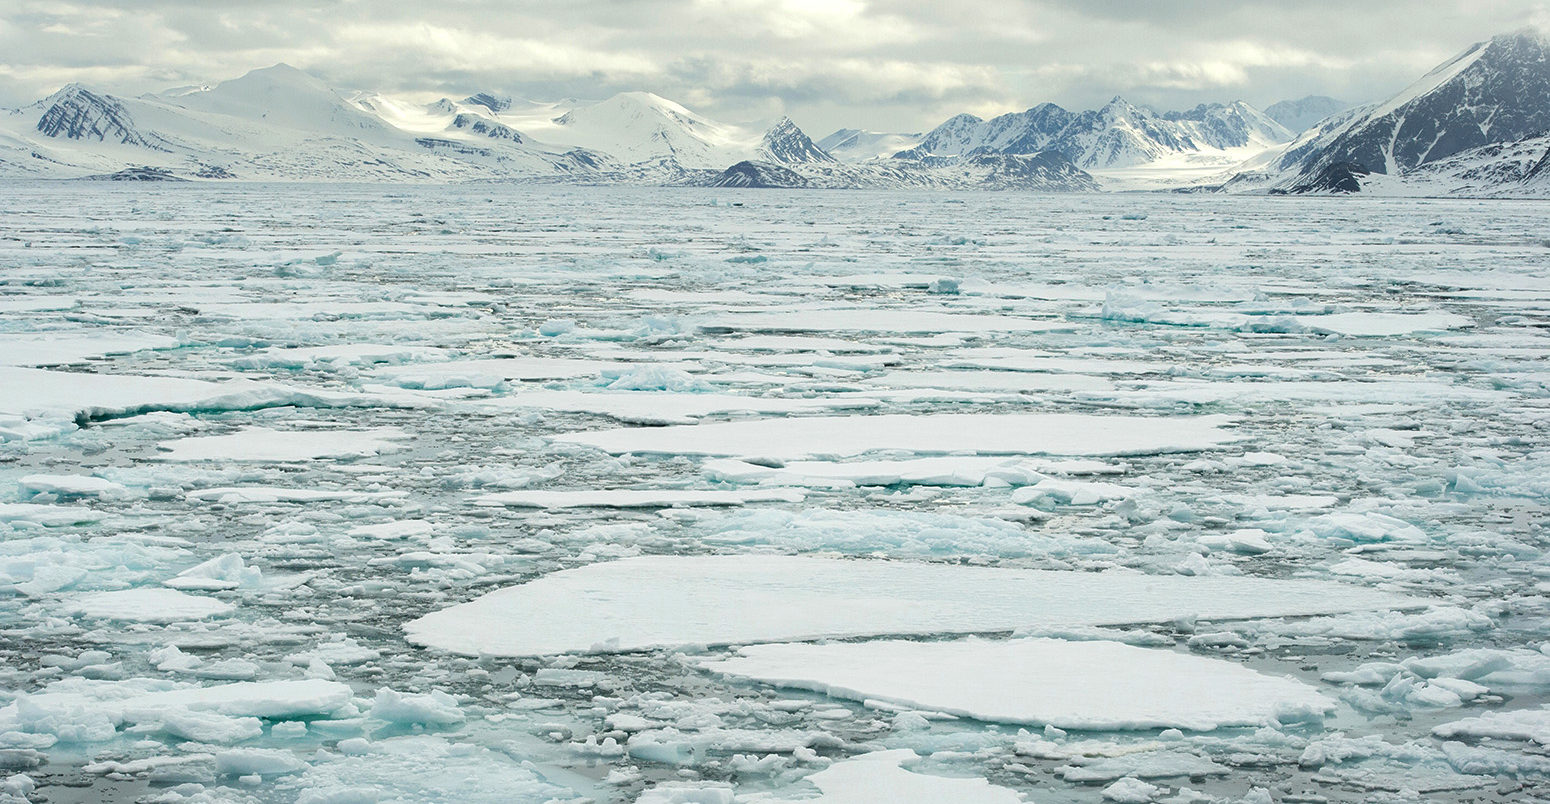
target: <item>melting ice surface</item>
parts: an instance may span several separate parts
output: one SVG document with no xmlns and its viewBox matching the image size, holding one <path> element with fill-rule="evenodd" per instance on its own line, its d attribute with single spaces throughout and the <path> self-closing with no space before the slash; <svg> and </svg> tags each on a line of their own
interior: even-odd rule
<svg viewBox="0 0 1550 804">
<path fill-rule="evenodd" d="M 214 802 L 586 801 L 613 802 L 1521 801 L 1550 796 L 1546 501 L 1550 493 L 1550 263 L 1540 202 L 825 193 L 720 194 L 698 189 L 9 185 L 0 207 L 0 800 Z"/>
</svg>

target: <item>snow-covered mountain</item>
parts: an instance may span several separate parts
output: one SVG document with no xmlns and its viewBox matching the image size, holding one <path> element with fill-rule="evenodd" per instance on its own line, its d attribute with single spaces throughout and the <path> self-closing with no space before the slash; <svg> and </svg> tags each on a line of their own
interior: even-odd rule
<svg viewBox="0 0 1550 804">
<path fill-rule="evenodd" d="M 1091 192 L 1100 189 L 1094 177 L 1057 152 L 1047 151 L 1033 154 L 1007 154 L 979 152 L 961 156 L 927 158 L 920 160 L 875 159 L 849 163 L 837 161 L 777 164 L 772 162 L 751 160 L 737 163 L 709 181 L 709 186 L 734 187 L 839 189 L 845 188 L 902 189 L 906 188 L 1012 190 L 1047 192 Z"/>
<path fill-rule="evenodd" d="M 1513 193 L 1528 190 L 1525 164 L 1536 163 L 1535 152 L 1543 136 L 1550 132 L 1550 40 L 1531 29 L 1476 43 L 1389 99 L 1335 115 L 1297 138 L 1260 172 L 1239 176 L 1238 187 L 1266 186 L 1278 191 L 1317 192 L 1365 187 L 1375 182 L 1394 192 L 1407 183 L 1417 192 Z"/>
<path fill-rule="evenodd" d="M 1351 104 L 1326 96 L 1310 95 L 1300 99 L 1280 101 L 1264 109 L 1265 115 L 1280 124 L 1293 133 L 1300 133 L 1329 117 L 1350 108 Z"/>
<path fill-rule="evenodd" d="M 340 93 L 304 71 L 281 64 L 223 82 L 128 99 L 74 84 L 28 107 L 0 113 L 0 175 L 58 178 L 99 176 L 122 179 L 178 179 L 463 181 L 485 179 L 588 183 L 765 185 L 835 187 L 973 187 L 1043 189 L 1092 189 L 1091 178 L 1058 158 L 1028 154 L 988 155 L 961 163 L 844 165 L 784 116 L 769 126 L 743 126 L 714 121 L 653 93 L 627 92 L 599 101 L 530 102 L 487 91 L 425 103 L 372 92 Z"/>
<path fill-rule="evenodd" d="M 918 146 L 922 140 L 922 135 L 918 133 L 905 134 L 876 132 L 850 128 L 842 128 L 819 140 L 816 144 L 840 161 L 855 162 L 890 157 L 894 154 Z"/>
<path fill-rule="evenodd" d="M 1188 111 L 1157 114 L 1116 97 L 1099 109 L 1073 113 L 1057 105 L 1045 103 L 1022 112 L 1004 114 L 988 120 L 965 114 L 957 115 L 928 133 L 916 147 L 894 154 L 899 159 L 960 156 L 976 152 L 1023 154 L 1055 150 L 1086 170 L 1136 167 L 1177 155 L 1219 152 L 1234 163 L 1247 155 L 1227 151 L 1249 147 L 1261 149 L 1291 139 L 1291 132 L 1244 102 L 1202 105 Z"/>
</svg>

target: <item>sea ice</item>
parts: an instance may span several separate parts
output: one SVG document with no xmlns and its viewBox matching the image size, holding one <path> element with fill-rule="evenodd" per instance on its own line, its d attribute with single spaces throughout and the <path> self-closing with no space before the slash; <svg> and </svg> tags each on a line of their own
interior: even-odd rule
<svg viewBox="0 0 1550 804">
<path fill-rule="evenodd" d="M 534 508 L 576 508 L 581 507 L 628 508 L 700 506 L 738 506 L 753 502 L 777 501 L 799 503 L 806 497 L 801 490 L 773 488 L 766 489 L 708 490 L 678 489 L 628 489 L 606 490 L 516 490 L 485 495 L 472 499 L 476 505 Z"/>
<path fill-rule="evenodd" d="M 161 623 L 200 620 L 229 613 L 234 609 L 233 605 L 214 598 L 189 594 L 173 589 L 147 587 L 117 591 L 92 593 L 79 596 L 72 601 L 68 609 L 72 614 L 89 618 L 131 622 Z"/>
<path fill-rule="evenodd" d="M 900 765 L 918 760 L 914 751 L 907 749 L 893 749 L 862 754 L 836 763 L 805 778 L 823 793 L 816 798 L 804 798 L 799 801 L 815 804 L 941 804 L 948 801 L 957 804 L 1021 804 L 1024 798 L 1011 789 L 994 785 L 984 778 L 938 776 L 907 770 Z M 780 799 L 780 802 L 794 802 L 798 799 Z"/>
<path fill-rule="evenodd" d="M 644 453 L 702 455 L 789 460 L 860 455 L 874 450 L 897 450 L 928 454 L 978 454 L 1001 455 L 1036 454 L 1087 456 L 1137 455 L 1205 450 L 1239 439 L 1238 435 L 1222 428 L 1233 419 L 1220 415 L 1184 417 L 1139 417 L 1080 414 L 940 414 L 918 415 L 889 414 L 847 417 L 808 417 L 649 428 L 629 428 L 566 434 L 557 438 L 563 442 L 590 445 L 611 453 Z"/>
<path fill-rule="evenodd" d="M 1421 601 L 1375 590 L 1324 582 L 1225 577 L 1154 576 L 1127 572 L 1087 573 L 767 555 L 637 557 L 561 571 L 423 616 L 404 626 L 411 642 L 466 655 L 535 656 L 573 652 L 615 652 L 684 645 L 783 641 L 844 636 L 969 633 L 1042 626 L 1111 625 L 1169 621 L 1185 615 L 1215 620 L 1415 607 Z"/>
<path fill-rule="evenodd" d="M 321 458 L 364 458 L 397 451 L 405 448 L 401 441 L 410 438 L 409 434 L 397 428 L 387 427 L 359 430 L 314 429 L 279 431 L 265 427 L 250 427 L 231 434 L 216 436 L 197 436 L 162 442 L 158 446 L 163 452 L 155 457 L 161 460 L 182 462 L 217 461 L 303 462 Z"/>
<path fill-rule="evenodd" d="M 993 722 L 1052 726 L 1063 729 L 1104 730 L 1177 728 L 1206 731 L 1226 726 L 1261 725 L 1277 721 L 1301 722 L 1333 710 L 1334 702 L 1299 680 L 1257 672 L 1224 660 L 1103 641 L 1068 641 L 1041 638 L 994 641 L 974 638 L 949 642 L 889 641 L 818 644 L 773 644 L 744 647 L 732 658 L 701 663 L 708 671 L 860 701 L 875 699 L 892 704 Z"/>
</svg>

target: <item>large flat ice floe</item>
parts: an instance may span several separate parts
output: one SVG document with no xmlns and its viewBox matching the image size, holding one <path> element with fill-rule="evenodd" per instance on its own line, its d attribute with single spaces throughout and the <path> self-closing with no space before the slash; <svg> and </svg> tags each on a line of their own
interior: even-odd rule
<svg viewBox="0 0 1550 804">
<path fill-rule="evenodd" d="M 981 333 L 990 332 L 1043 332 L 1075 329 L 1076 325 L 1066 321 L 1001 315 L 889 309 L 819 309 L 811 310 L 734 312 L 721 315 L 702 325 L 708 331 L 788 332 L 878 332 L 892 334 L 925 334 L 949 332 Z"/>
<path fill-rule="evenodd" d="M 1260 673 L 1228 661 L 1105 641 L 1068 641 L 1041 638 L 998 641 L 971 638 L 950 642 L 886 641 L 824 644 L 787 643 L 745 647 L 733 658 L 701 665 L 713 672 L 860 701 L 871 699 L 986 721 L 1093 730 L 1176 728 L 1206 731 L 1220 727 L 1261 725 L 1275 721 L 1302 721 L 1329 712 L 1335 703 L 1311 686 L 1295 679 Z"/>
<path fill-rule="evenodd" d="M 520 490 L 483 495 L 472 500 L 476 505 L 530 508 L 638 508 L 700 506 L 738 506 L 753 502 L 773 501 L 801 502 L 806 494 L 796 489 L 772 488 L 768 489 L 697 490 L 683 489 L 555 490 Z"/>
<path fill-rule="evenodd" d="M 631 453 L 702 455 L 788 460 L 852 456 L 880 450 L 897 450 L 924 454 L 1053 455 L 1116 456 L 1206 450 L 1237 440 L 1237 435 L 1223 427 L 1233 419 L 1220 415 L 1171 417 L 1112 416 L 1083 414 L 943 414 L 809 417 L 649 428 L 626 428 L 559 435 L 559 441 L 592 446 L 614 454 Z"/>
<path fill-rule="evenodd" d="M 252 410 L 283 406 L 310 407 L 339 407 L 405 404 L 402 400 L 392 403 L 380 396 L 303 389 L 275 383 L 244 380 L 212 381 L 188 378 L 53 371 L 41 369 L 0 366 L 0 440 L 48 437 L 76 429 L 78 420 L 115 417 L 153 411 L 177 411 Z"/>
<path fill-rule="evenodd" d="M 197 436 L 162 442 L 157 446 L 165 452 L 156 456 L 162 460 L 179 462 L 226 461 L 302 462 L 320 458 L 352 458 L 371 457 L 403 449 L 404 445 L 398 442 L 411 437 L 408 433 L 393 427 L 374 428 L 367 430 L 302 430 L 280 431 L 265 427 L 250 427 L 231 434 L 215 436 Z"/>
<path fill-rule="evenodd" d="M 877 801 L 895 804 L 937 804 L 942 801 L 960 804 L 1021 804 L 1023 798 L 1011 789 L 994 785 L 981 777 L 946 777 L 914 772 L 900 766 L 918 760 L 914 750 L 895 749 L 864 754 L 837 763 L 804 779 L 818 788 L 823 794 L 816 798 L 794 799 L 810 804 L 872 804 Z"/>
<path fill-rule="evenodd" d="M 535 656 L 575 652 L 614 652 L 699 644 L 718 645 L 872 635 L 915 635 L 987 632 L 1039 626 L 1112 625 L 1169 621 L 1184 615 L 1216 620 L 1418 607 L 1422 601 L 1375 590 L 1318 581 L 1269 580 L 1232 576 L 1156 576 L 1125 572 L 1083 573 L 768 555 L 638 557 L 562 571 L 421 617 L 405 625 L 411 642 L 466 655 Z"/>
</svg>

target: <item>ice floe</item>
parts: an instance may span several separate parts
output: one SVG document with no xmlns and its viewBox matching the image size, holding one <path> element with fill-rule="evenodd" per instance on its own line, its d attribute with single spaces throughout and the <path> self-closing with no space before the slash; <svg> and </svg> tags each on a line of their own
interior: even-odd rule
<svg viewBox="0 0 1550 804">
<path fill-rule="evenodd" d="M 946 454 L 1119 456 L 1207 450 L 1233 441 L 1240 437 L 1224 427 L 1233 419 L 1220 415 L 1184 417 L 1136 417 L 1078 414 L 940 414 L 918 415 L 887 414 L 851 417 L 809 417 L 651 428 L 631 428 L 566 434 L 559 441 L 593 446 L 611 453 L 650 453 L 721 456 L 783 460 L 852 456 L 880 450 L 897 450 L 925 454 Z"/>
<path fill-rule="evenodd" d="M 737 555 L 693 557 L 638 557 L 565 570 L 421 617 L 404 626 L 412 642 L 466 655 L 534 656 L 585 651 L 615 652 L 687 645 L 782 641 L 845 636 L 986 632 L 1037 626 L 1107 625 L 1167 621 L 1186 615 L 1215 620 L 1415 607 L 1420 601 L 1369 589 L 1312 581 L 1279 581 L 1237 577 L 1156 576 L 1124 572 L 1084 573 L 784 556 Z"/>
<path fill-rule="evenodd" d="M 1299 680 L 1257 672 L 1228 661 L 1112 642 L 1045 639 L 971 640 L 926 642 L 893 640 L 855 643 L 755 645 L 743 648 L 732 658 L 702 663 L 703 669 L 785 687 L 807 689 L 857 701 L 875 699 L 902 706 L 989 721 L 1089 730 L 1166 729 L 1212 730 L 1220 727 L 1308 721 L 1333 710 L 1335 702 Z"/>
</svg>

